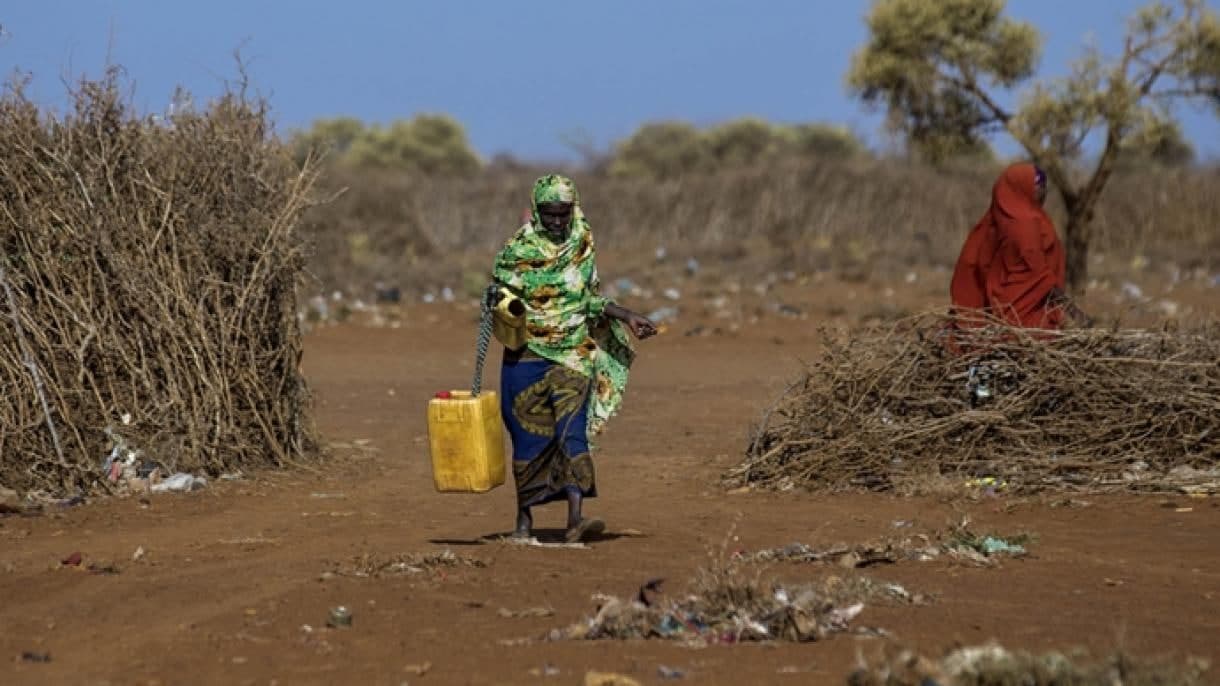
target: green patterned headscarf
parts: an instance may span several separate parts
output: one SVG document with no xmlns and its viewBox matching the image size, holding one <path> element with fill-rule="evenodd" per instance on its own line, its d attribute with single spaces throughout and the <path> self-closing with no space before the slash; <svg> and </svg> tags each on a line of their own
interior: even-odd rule
<svg viewBox="0 0 1220 686">
<path fill-rule="evenodd" d="M 573 226 L 578 220 L 583 221 L 583 214 L 580 210 L 579 194 L 572 180 L 564 176 L 556 174 L 549 174 L 536 180 L 532 192 L 531 201 L 532 220 L 535 226 L 541 227 L 541 221 L 538 211 L 539 205 L 547 203 L 566 203 L 573 205 Z"/>
<path fill-rule="evenodd" d="M 591 230 L 580 209 L 579 196 L 574 183 L 566 177 L 553 174 L 538 179 L 531 194 L 532 221 L 521 227 L 496 257 L 493 279 L 526 303 L 527 348 L 539 356 L 578 372 L 591 380 L 589 407 L 589 435 L 595 435 L 620 406 L 629 368 L 634 355 L 628 336 L 621 322 L 603 316 L 609 300 L 601 295 Z M 568 236 L 561 242 L 554 241 L 543 228 L 537 210 L 538 205 L 547 202 L 573 203 L 573 217 Z"/>
</svg>

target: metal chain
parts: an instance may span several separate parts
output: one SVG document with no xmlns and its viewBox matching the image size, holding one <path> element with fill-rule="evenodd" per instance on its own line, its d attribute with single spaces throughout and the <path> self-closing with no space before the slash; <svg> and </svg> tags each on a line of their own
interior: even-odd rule
<svg viewBox="0 0 1220 686">
<path fill-rule="evenodd" d="M 486 289 L 481 300 L 481 313 L 476 346 L 476 357 L 474 374 L 471 386 L 471 395 L 476 398 L 481 392 L 483 371 L 492 333 L 493 306 L 492 301 L 498 291 L 497 286 L 493 283 Z"/>
</svg>

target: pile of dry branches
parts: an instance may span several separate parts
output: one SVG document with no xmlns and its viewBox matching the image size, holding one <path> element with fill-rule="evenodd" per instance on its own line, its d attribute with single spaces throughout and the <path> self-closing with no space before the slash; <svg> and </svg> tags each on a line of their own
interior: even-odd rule
<svg viewBox="0 0 1220 686">
<path fill-rule="evenodd" d="M 292 462 L 311 448 L 307 389 L 297 365 L 302 351 L 294 299 L 305 261 L 295 227 L 310 199 L 315 173 L 300 170 L 270 134 L 266 107 L 245 97 L 244 89 L 224 95 L 200 111 L 185 111 L 163 120 L 136 115 L 124 96 L 116 70 L 99 81 L 83 81 L 75 92 L 73 110 L 60 117 L 42 110 L 13 85 L 0 96 L 0 318 L 0 485 L 61 495 L 108 487 L 99 466 L 118 443 L 126 456 L 173 471 L 217 473 L 241 467 Z"/>
<path fill-rule="evenodd" d="M 929 479 L 990 477 L 988 482 L 1019 490 L 1048 488 L 1154 488 L 1216 478 L 1220 458 L 1220 333 L 1214 325 L 1191 331 L 1076 330 L 1059 333 L 1016 329 L 993 320 L 978 320 L 956 327 L 946 314 L 925 314 L 890 325 L 857 331 L 843 338 L 825 334 L 825 352 L 763 417 L 748 446 L 746 459 L 727 474 L 730 485 L 775 488 L 861 489 L 880 490 L 908 488 Z"/>
</svg>

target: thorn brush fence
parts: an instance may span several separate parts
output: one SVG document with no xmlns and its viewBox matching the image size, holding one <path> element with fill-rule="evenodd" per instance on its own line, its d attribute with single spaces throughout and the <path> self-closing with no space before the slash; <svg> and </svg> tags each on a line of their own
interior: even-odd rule
<svg viewBox="0 0 1220 686">
<path fill-rule="evenodd" d="M 147 460 L 170 470 L 217 474 L 242 467 L 288 464 L 309 454 L 313 446 L 307 387 L 300 371 L 301 337 L 296 316 L 296 287 L 304 272 L 305 254 L 295 226 L 310 201 L 316 174 L 311 163 L 300 169 L 270 133 L 266 107 L 239 94 L 227 93 L 200 111 L 182 111 L 163 121 L 137 116 L 123 98 L 116 70 L 99 81 L 83 81 L 76 90 L 71 111 L 60 117 L 43 112 L 14 85 L 0 97 L 0 316 L 0 483 L 12 488 L 62 494 L 111 488 L 98 467 L 112 447 L 108 428 Z"/>
</svg>

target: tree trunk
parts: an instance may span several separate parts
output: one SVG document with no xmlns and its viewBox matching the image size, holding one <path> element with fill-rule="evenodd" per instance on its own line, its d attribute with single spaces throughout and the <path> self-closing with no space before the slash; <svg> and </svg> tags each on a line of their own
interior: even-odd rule
<svg viewBox="0 0 1220 686">
<path fill-rule="evenodd" d="M 1091 220 L 1092 208 L 1082 211 L 1080 203 L 1073 203 L 1075 207 L 1069 205 L 1067 222 L 1064 231 L 1064 239 L 1066 254 L 1066 283 L 1068 292 L 1074 296 L 1083 295 L 1088 279 L 1088 267 L 1089 247 L 1092 230 Z"/>
</svg>

